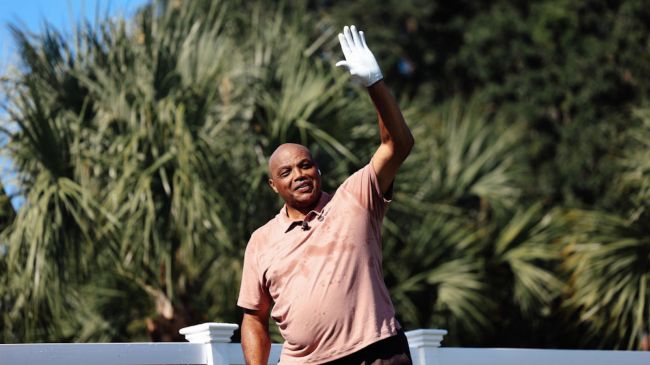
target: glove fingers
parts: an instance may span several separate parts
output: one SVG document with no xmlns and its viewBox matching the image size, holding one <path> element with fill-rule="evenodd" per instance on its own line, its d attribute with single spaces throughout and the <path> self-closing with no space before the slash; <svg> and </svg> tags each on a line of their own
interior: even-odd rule
<svg viewBox="0 0 650 365">
<path fill-rule="evenodd" d="M 347 61 L 348 59 L 349 61 L 351 52 L 350 47 L 346 38 L 343 34 L 339 33 L 338 37 L 340 42 L 341 48 L 346 59 Z"/>
<path fill-rule="evenodd" d="M 359 32 L 359 38 L 360 36 L 362 46 L 367 49 L 368 47 L 365 38 L 364 32 L 362 31 Z"/>
<path fill-rule="evenodd" d="M 344 28 L 344 35 L 350 48 L 351 49 L 355 47 L 354 39 L 353 38 L 351 34 L 350 27 L 346 26 Z"/>
<path fill-rule="evenodd" d="M 351 34 L 353 38 L 354 43 L 357 48 L 362 48 L 363 46 L 359 36 L 359 34 L 355 26 L 353 24 L 351 27 Z"/>
</svg>

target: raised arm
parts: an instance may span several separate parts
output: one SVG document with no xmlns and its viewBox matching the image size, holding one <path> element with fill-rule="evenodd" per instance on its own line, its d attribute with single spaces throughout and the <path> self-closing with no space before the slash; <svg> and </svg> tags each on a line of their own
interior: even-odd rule
<svg viewBox="0 0 650 365">
<path fill-rule="evenodd" d="M 340 61 L 335 65 L 347 68 L 351 74 L 354 80 L 366 87 L 375 106 L 378 116 L 378 122 L 381 139 L 381 144 L 373 156 L 372 161 L 382 193 L 387 193 L 396 175 L 399 168 L 410 152 L 414 144 L 414 140 L 408 127 L 394 98 L 383 81 L 383 77 L 377 62 L 374 56 L 367 46 L 363 32 L 357 32 L 355 25 L 344 27 L 344 32 L 339 34 L 339 39 L 346 61 Z"/>
<path fill-rule="evenodd" d="M 247 365 L 267 365 L 270 351 L 271 344 L 268 327 L 269 323 L 269 308 L 265 308 L 260 310 L 245 310 L 241 331 L 241 341 L 245 359 Z"/>
</svg>

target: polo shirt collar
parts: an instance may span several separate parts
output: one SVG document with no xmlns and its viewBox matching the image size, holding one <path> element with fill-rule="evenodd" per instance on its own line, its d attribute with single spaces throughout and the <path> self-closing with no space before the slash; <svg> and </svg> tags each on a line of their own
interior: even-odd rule
<svg viewBox="0 0 650 365">
<path fill-rule="evenodd" d="M 284 233 L 286 233 L 293 229 L 294 227 L 303 223 L 303 220 L 290 218 L 287 214 L 287 207 L 285 203 L 279 212 L 277 216 L 279 225 L 283 228 Z M 332 194 L 322 191 L 320 196 L 319 201 L 315 208 L 306 215 L 304 220 L 311 221 L 315 216 L 322 212 L 323 209 L 332 198 Z"/>
</svg>

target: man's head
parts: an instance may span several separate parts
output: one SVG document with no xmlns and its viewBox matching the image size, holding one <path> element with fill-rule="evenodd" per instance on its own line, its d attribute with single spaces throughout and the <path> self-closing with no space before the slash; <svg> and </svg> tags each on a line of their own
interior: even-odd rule
<svg viewBox="0 0 650 365">
<path fill-rule="evenodd" d="M 279 194 L 289 207 L 302 211 L 313 209 L 317 204 L 321 195 L 321 187 L 320 172 L 308 149 L 302 145 L 290 143 L 286 143 L 281 145 L 274 151 L 269 160 L 269 184 L 274 191 Z"/>
</svg>

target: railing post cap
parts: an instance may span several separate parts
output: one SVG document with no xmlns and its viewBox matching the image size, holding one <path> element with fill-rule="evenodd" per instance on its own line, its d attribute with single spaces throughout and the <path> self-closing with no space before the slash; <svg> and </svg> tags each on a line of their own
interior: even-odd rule
<svg viewBox="0 0 650 365">
<path fill-rule="evenodd" d="M 233 334 L 239 327 L 238 324 L 209 322 L 183 328 L 179 330 L 179 333 L 185 336 L 186 340 L 191 343 L 201 343 L 205 344 L 210 343 L 230 343 L 230 339 Z"/>
<path fill-rule="evenodd" d="M 446 330 L 438 329 L 416 329 L 418 330 L 407 331 L 406 334 L 410 347 L 440 347 L 444 336 L 444 335 L 448 334 Z"/>
</svg>

